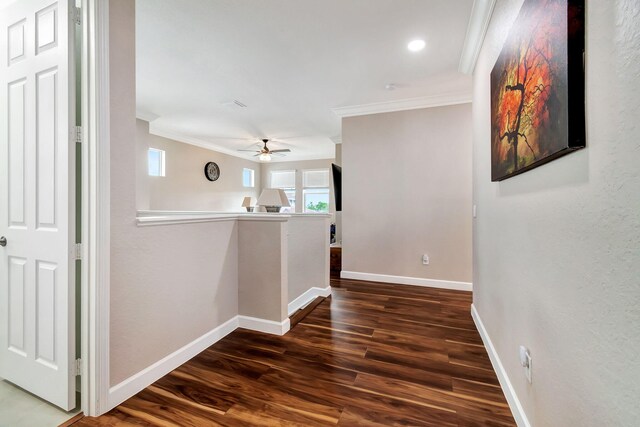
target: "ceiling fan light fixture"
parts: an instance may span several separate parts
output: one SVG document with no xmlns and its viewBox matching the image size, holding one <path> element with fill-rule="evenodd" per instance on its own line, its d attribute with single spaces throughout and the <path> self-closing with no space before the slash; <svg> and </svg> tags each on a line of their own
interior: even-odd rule
<svg viewBox="0 0 640 427">
<path fill-rule="evenodd" d="M 264 161 L 271 161 L 271 155 L 267 153 L 263 153 L 259 155 L 259 160 Z"/>
</svg>

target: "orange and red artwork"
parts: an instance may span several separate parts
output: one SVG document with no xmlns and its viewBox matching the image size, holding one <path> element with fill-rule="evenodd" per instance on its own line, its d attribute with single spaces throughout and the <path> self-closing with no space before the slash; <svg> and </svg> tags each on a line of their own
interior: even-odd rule
<svg viewBox="0 0 640 427">
<path fill-rule="evenodd" d="M 583 5 L 571 0 L 525 0 L 491 73 L 491 137 L 492 181 L 499 181 L 540 165 L 569 152 L 584 147 L 584 75 L 582 59 L 584 50 L 584 19 Z"/>
</svg>

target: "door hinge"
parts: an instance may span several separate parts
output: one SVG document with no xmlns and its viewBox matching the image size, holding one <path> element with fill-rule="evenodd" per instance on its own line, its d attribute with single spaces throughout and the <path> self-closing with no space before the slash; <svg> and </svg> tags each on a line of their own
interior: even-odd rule
<svg viewBox="0 0 640 427">
<path fill-rule="evenodd" d="M 81 8 L 77 7 L 74 7 L 72 13 L 72 18 L 75 23 L 75 24 L 80 25 L 82 24 L 82 12 Z"/>
<path fill-rule="evenodd" d="M 82 260 L 82 256 L 83 248 L 82 243 L 77 243 L 75 244 L 75 248 L 74 259 L 77 260 Z"/>
<path fill-rule="evenodd" d="M 76 143 L 82 143 L 82 127 L 80 126 L 75 126 L 74 138 Z"/>
<path fill-rule="evenodd" d="M 79 358 L 75 360 L 74 367 L 75 372 L 74 373 L 75 376 L 81 376 L 82 374 L 82 360 Z"/>
</svg>

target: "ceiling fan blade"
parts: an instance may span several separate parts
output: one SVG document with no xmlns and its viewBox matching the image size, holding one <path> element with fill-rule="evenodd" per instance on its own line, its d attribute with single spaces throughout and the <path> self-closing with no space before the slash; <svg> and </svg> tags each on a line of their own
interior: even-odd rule
<svg viewBox="0 0 640 427">
<path fill-rule="evenodd" d="M 291 150 L 289 149 L 277 149 L 275 150 L 270 150 L 270 153 L 287 152 L 291 152 Z"/>
<path fill-rule="evenodd" d="M 275 157 L 284 157 L 287 155 L 279 153 L 275 153 L 271 152 L 270 154 Z"/>
<path fill-rule="evenodd" d="M 259 150 L 244 149 L 240 149 L 236 151 L 249 152 L 259 152 Z"/>
</svg>

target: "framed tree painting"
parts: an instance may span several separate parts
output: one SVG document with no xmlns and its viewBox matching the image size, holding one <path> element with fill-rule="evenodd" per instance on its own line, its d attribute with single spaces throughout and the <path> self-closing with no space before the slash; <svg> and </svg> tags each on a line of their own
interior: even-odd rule
<svg viewBox="0 0 640 427">
<path fill-rule="evenodd" d="M 492 181 L 499 181 L 521 173 L 585 146 L 584 63 L 584 0 L 525 0 L 491 73 L 491 145 Z"/>
</svg>

